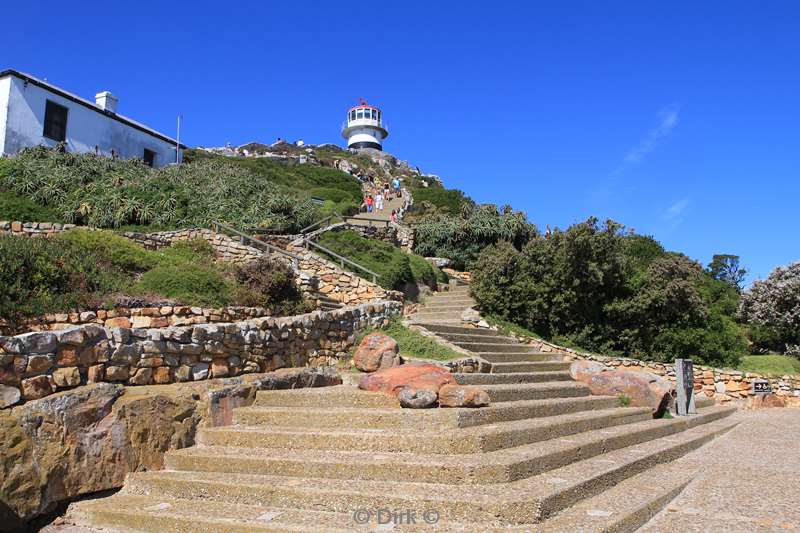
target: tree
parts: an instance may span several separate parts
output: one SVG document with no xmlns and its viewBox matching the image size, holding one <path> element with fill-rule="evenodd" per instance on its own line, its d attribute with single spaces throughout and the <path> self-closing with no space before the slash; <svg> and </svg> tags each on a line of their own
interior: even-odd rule
<svg viewBox="0 0 800 533">
<path fill-rule="evenodd" d="M 712 260 L 708 267 L 708 271 L 713 278 L 730 284 L 737 289 L 740 293 L 744 286 L 744 280 L 747 273 L 746 269 L 740 266 L 740 259 L 738 255 L 718 254 L 713 256 Z"/>
<path fill-rule="evenodd" d="M 766 344 L 765 348 L 777 350 L 793 354 L 800 353 L 800 292 L 800 261 L 783 267 L 778 267 L 772 271 L 766 280 L 755 281 L 750 289 L 743 294 L 740 302 L 739 317 L 751 326 L 760 329 L 758 337 Z"/>
</svg>

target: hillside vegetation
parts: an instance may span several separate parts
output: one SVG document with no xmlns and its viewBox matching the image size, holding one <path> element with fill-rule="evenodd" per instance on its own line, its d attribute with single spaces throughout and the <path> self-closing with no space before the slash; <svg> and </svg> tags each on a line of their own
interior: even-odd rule
<svg viewBox="0 0 800 533">
<path fill-rule="evenodd" d="M 72 230 L 47 238 L 31 238 L 0 234 L 0 318 L 13 323 L 25 318 L 53 312 L 65 312 L 112 304 L 118 300 L 159 301 L 169 300 L 177 304 L 204 306 L 244 305 L 275 306 L 289 312 L 301 310 L 304 305 L 289 268 L 266 259 L 247 267 L 233 267 L 215 262 L 211 245 L 201 239 L 176 243 L 160 252 L 148 251 L 134 242 L 107 231 Z"/>
<path fill-rule="evenodd" d="M 365 267 L 379 274 L 378 284 L 387 289 L 404 291 L 409 283 L 424 285 L 435 288 L 437 280 L 444 281 L 444 274 L 422 257 L 412 254 L 408 254 L 389 243 L 365 238 L 351 229 L 344 231 L 331 231 L 323 234 L 318 241 L 320 245 Z M 360 271 L 355 271 L 359 275 L 369 279 L 370 276 Z M 352 269 L 346 263 L 345 269 Z"/>
<path fill-rule="evenodd" d="M 557 230 L 548 236 L 534 238 L 519 248 L 505 242 L 485 248 L 473 268 L 472 290 L 483 311 L 504 320 L 516 323 L 547 338 L 601 353 L 667 361 L 680 357 L 690 357 L 700 363 L 735 366 L 747 349 L 743 332 L 735 320 L 738 297 L 736 289 L 729 284 L 715 279 L 696 262 L 680 254 L 667 252 L 655 239 L 624 233 L 622 226 L 610 221 L 602 225 L 594 218 L 564 230 Z"/>
<path fill-rule="evenodd" d="M 5 200 L 0 200 L 0 219 L 32 218 L 39 215 L 60 221 L 104 228 L 114 228 L 130 225 L 153 225 L 161 228 L 207 226 L 216 220 L 238 227 L 268 227 L 287 232 L 296 231 L 317 219 L 322 211 L 309 200 L 313 196 L 322 198 L 330 209 L 349 210 L 360 201 L 360 185 L 357 179 L 337 170 L 305 165 L 290 166 L 264 159 L 227 158 L 218 156 L 194 156 L 189 150 L 186 164 L 153 170 L 137 160 L 118 160 L 86 154 L 64 153 L 40 147 L 25 150 L 15 157 L 3 160 L 0 166 L 0 190 Z M 28 204 L 23 210 L 16 198 L 23 198 Z"/>
</svg>

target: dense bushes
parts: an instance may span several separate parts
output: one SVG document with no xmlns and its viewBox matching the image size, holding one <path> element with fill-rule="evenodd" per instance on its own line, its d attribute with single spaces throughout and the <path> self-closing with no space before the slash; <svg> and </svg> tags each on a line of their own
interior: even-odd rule
<svg viewBox="0 0 800 533">
<path fill-rule="evenodd" d="M 404 290 L 407 283 L 418 283 L 434 287 L 438 276 L 443 275 L 422 257 L 415 257 L 402 251 L 389 243 L 365 238 L 352 230 L 332 231 L 323 234 L 318 241 L 322 246 L 363 266 L 379 274 L 378 284 L 387 289 L 396 290 Z M 361 276 L 369 279 L 370 276 L 362 272 L 356 272 Z M 345 268 L 350 269 L 346 264 Z"/>
<path fill-rule="evenodd" d="M 749 290 L 742 295 L 739 311 L 741 318 L 750 324 L 750 333 L 754 351 L 759 353 L 771 350 L 800 356 L 800 261 L 784 267 L 779 267 L 772 271 L 766 280 L 755 281 Z"/>
<path fill-rule="evenodd" d="M 260 262 L 247 267 L 234 268 L 215 262 L 211 245 L 202 239 L 179 242 L 158 252 L 145 250 L 136 243 L 107 231 L 72 230 L 49 238 L 33 238 L 0 234 L 0 318 L 15 323 L 25 318 L 51 312 L 68 312 L 96 306 L 131 296 L 160 301 L 168 299 L 180 304 L 201 306 L 250 305 L 267 306 L 288 312 L 303 310 L 302 299 L 290 271 L 285 267 Z"/>
<path fill-rule="evenodd" d="M 458 189 L 447 189 L 439 187 L 430 186 L 430 187 L 414 187 L 411 192 L 415 202 L 412 212 L 423 211 L 433 214 L 434 213 L 443 214 L 460 215 L 464 203 L 470 206 L 474 205 L 474 201 Z"/>
<path fill-rule="evenodd" d="M 237 299 L 240 305 L 268 307 L 282 306 L 284 312 L 288 314 L 300 313 L 306 310 L 301 293 L 294 280 L 294 275 L 289 266 L 269 258 L 260 258 L 255 261 L 234 268 L 234 277 L 239 286 Z"/>
<path fill-rule="evenodd" d="M 727 283 L 713 279 L 699 264 L 682 255 L 666 252 L 654 239 L 623 234 L 621 226 L 610 221 L 601 226 L 594 218 L 563 231 L 556 230 L 546 238 L 534 238 L 519 250 L 506 242 L 485 248 L 473 270 L 472 291 L 485 313 L 517 323 L 546 337 L 600 352 L 666 361 L 685 356 L 704 363 L 735 364 L 745 349 L 744 339 L 734 320 L 737 296 L 735 289 Z"/>
<path fill-rule="evenodd" d="M 292 232 L 313 222 L 319 215 L 310 200 L 311 190 L 346 210 L 361 199 L 359 181 L 338 170 L 301 165 L 292 167 L 260 159 L 241 159 L 217 157 L 203 157 L 184 165 L 153 169 L 136 160 L 118 160 L 86 154 L 62 153 L 41 147 L 28 149 L 5 161 L 0 172 L 0 188 L 26 198 L 36 205 L 47 207 L 63 221 L 106 228 L 113 228 L 131 224 L 170 227 L 208 226 L 214 219 L 240 227 L 269 227 Z"/>
<path fill-rule="evenodd" d="M 414 252 L 422 256 L 443 257 L 453 259 L 455 268 L 470 269 L 483 248 L 500 241 L 508 241 L 518 248 L 537 234 L 535 226 L 528 222 L 524 213 L 514 211 L 506 205 L 501 212 L 495 205 L 487 204 L 476 207 L 467 206 L 459 217 L 449 216 L 438 216 L 427 218 L 417 225 Z"/>
<path fill-rule="evenodd" d="M 36 222 L 62 222 L 58 213 L 51 209 L 39 205 L 25 197 L 6 191 L 0 190 L 0 220 L 9 221 Z"/>
</svg>

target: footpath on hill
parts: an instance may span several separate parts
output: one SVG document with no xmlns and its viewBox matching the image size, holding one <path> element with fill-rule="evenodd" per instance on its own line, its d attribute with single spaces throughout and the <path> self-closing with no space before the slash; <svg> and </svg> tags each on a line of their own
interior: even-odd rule
<svg viewBox="0 0 800 533">
<path fill-rule="evenodd" d="M 648 532 L 676 531 L 691 532 L 731 532 L 794 531 L 800 530 L 800 416 L 800 409 L 787 408 L 753 411 L 740 411 L 733 416 L 741 423 L 728 433 L 679 460 L 688 469 L 698 469 L 698 475 L 676 498 L 640 530 Z"/>
</svg>

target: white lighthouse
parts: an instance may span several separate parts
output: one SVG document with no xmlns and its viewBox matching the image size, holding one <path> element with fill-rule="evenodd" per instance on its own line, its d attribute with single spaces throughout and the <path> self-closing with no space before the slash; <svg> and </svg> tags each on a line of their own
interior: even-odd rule
<svg viewBox="0 0 800 533">
<path fill-rule="evenodd" d="M 349 109 L 346 120 L 342 126 L 342 135 L 348 142 L 348 148 L 354 149 L 363 148 L 373 148 L 378 150 L 382 150 L 382 141 L 388 136 L 388 132 L 382 118 L 382 112 L 379 108 L 369 105 L 362 97 L 358 105 Z"/>
</svg>

